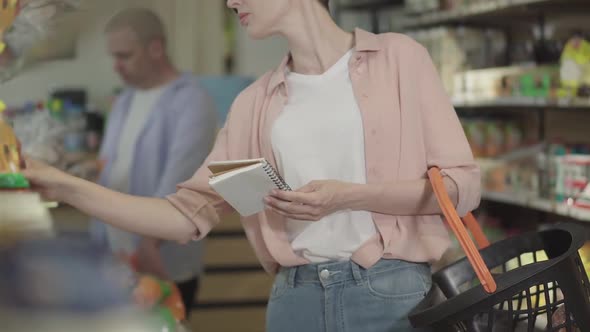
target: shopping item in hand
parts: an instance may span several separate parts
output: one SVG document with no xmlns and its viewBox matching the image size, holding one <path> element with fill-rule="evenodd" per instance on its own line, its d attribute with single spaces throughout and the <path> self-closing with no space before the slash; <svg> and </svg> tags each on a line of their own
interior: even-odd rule
<svg viewBox="0 0 590 332">
<path fill-rule="evenodd" d="M 3 118 L 2 115 L 3 110 L 0 108 L 0 190 L 14 190 L 25 189 L 29 187 L 29 184 L 25 177 L 20 173 L 22 164 L 22 162 L 19 143 L 12 129 Z"/>
</svg>

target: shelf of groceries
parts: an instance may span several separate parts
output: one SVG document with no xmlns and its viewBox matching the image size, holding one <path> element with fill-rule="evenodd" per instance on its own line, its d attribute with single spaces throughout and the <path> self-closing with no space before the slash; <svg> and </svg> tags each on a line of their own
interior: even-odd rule
<svg viewBox="0 0 590 332">
<path fill-rule="evenodd" d="M 407 28 L 419 28 L 430 27 L 445 24 L 462 23 L 489 18 L 521 16 L 529 15 L 533 18 L 538 18 L 538 10 L 549 9 L 553 12 L 563 9 L 567 9 L 567 6 L 559 6 L 562 4 L 572 5 L 577 4 L 583 6 L 589 3 L 584 1 L 560 0 L 478 0 L 469 2 L 451 1 L 444 1 L 440 3 L 429 1 L 416 2 L 408 9 L 412 12 L 420 14 L 413 16 L 409 16 L 407 23 L 403 25 Z M 499 23 L 496 19 L 495 24 Z"/>
<path fill-rule="evenodd" d="M 579 97 L 569 98 L 558 98 L 554 99 L 542 97 L 516 96 L 509 96 L 505 97 L 498 97 L 487 99 L 470 99 L 457 97 L 453 99 L 454 108 L 511 108 L 552 109 L 559 110 L 578 109 L 586 111 L 590 111 L 590 98 L 583 98 Z"/>
<path fill-rule="evenodd" d="M 530 145 L 523 145 L 516 127 L 509 129 L 509 124 L 491 123 L 484 124 L 484 132 L 478 132 L 477 123 L 466 124 L 466 133 L 470 144 L 481 170 L 482 178 L 482 200 L 508 204 L 545 212 L 585 222 L 590 222 L 590 144 L 569 144 L 557 142 L 546 142 Z"/>
<path fill-rule="evenodd" d="M 393 6 L 397 6 L 402 4 L 405 2 L 402 0 L 365 0 L 363 1 L 348 1 L 341 3 L 338 9 L 341 10 L 360 10 L 375 9 L 379 9 Z"/>
<path fill-rule="evenodd" d="M 490 201 L 508 204 L 515 205 L 567 217 L 586 222 L 590 222 L 590 209 L 577 207 L 567 203 L 560 203 L 547 199 L 541 198 L 534 194 L 523 192 L 524 193 L 504 192 L 483 191 L 482 195 L 482 199 Z"/>
</svg>

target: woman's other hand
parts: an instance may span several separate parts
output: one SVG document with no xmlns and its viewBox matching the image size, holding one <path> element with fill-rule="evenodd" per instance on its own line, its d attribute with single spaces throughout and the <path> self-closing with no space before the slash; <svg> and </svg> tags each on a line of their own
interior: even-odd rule
<svg viewBox="0 0 590 332">
<path fill-rule="evenodd" d="M 330 214 L 349 208 L 349 203 L 356 184 L 349 183 L 333 180 L 323 180 L 319 181 L 313 181 L 299 189 L 295 191 L 289 191 L 273 190 L 265 199 L 265 204 L 275 212 L 287 218 L 308 221 L 318 221 Z"/>
</svg>

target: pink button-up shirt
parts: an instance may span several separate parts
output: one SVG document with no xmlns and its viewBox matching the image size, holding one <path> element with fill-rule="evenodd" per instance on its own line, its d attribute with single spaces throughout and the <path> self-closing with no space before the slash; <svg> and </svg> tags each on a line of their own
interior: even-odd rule
<svg viewBox="0 0 590 332">
<path fill-rule="evenodd" d="M 391 33 L 377 35 L 359 29 L 355 31 L 355 50 L 349 64 L 350 76 L 363 121 L 365 144 L 367 183 L 389 183 L 393 186 L 398 182 L 425 178 L 428 167 L 438 166 L 444 174 L 455 182 L 458 190 L 457 210 L 461 216 L 477 207 L 480 200 L 480 173 L 470 150 L 460 123 L 427 52 L 422 46 L 404 35 Z M 179 185 L 177 193 L 168 196 L 169 201 L 196 226 L 196 240 L 204 237 L 220 220 L 221 216 L 232 209 L 208 184 L 210 173 L 206 166 L 211 161 L 256 158 L 265 158 L 276 167 L 270 140 L 272 125 L 287 101 L 288 89 L 285 78 L 286 58 L 277 69 L 265 74 L 236 98 L 224 127 L 220 132 L 215 145 L 207 160 L 191 179 Z M 352 260 L 367 269 L 381 258 L 400 259 L 416 262 L 437 261 L 449 245 L 448 233 L 440 217 L 435 215 L 402 216 L 373 213 L 372 217 L 379 233 L 353 253 Z M 265 211 L 257 215 L 241 219 L 245 232 L 262 266 L 270 273 L 275 273 L 279 266 L 296 266 L 309 262 L 293 252 L 287 237 L 284 218 L 270 211 Z"/>
</svg>

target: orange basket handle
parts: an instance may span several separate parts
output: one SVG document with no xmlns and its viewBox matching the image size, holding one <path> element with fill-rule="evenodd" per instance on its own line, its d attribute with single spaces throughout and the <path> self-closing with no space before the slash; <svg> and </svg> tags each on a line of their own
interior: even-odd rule
<svg viewBox="0 0 590 332">
<path fill-rule="evenodd" d="M 442 176 L 438 167 L 434 167 L 428 170 L 428 175 L 438 202 L 445 217 L 449 225 L 456 236 L 459 242 L 483 287 L 487 293 L 493 293 L 497 290 L 497 285 L 485 263 L 458 214 L 448 194 L 444 185 Z M 472 215 L 468 215 L 464 220 L 478 241 L 480 247 L 485 243 L 489 244 L 477 222 Z"/>
<path fill-rule="evenodd" d="M 466 216 L 461 219 L 467 228 L 471 233 L 480 250 L 486 248 L 491 244 L 483 232 L 479 224 L 471 212 L 469 212 Z"/>
</svg>

